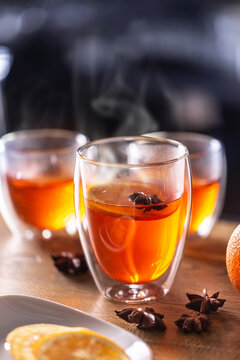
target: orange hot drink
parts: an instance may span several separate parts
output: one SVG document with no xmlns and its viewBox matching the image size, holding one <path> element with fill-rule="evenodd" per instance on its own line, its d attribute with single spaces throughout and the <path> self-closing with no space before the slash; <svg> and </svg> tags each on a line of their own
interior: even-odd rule
<svg viewBox="0 0 240 360">
<path fill-rule="evenodd" d="M 190 229 L 190 233 L 196 233 L 203 220 L 212 215 L 215 209 L 217 202 L 219 191 L 220 186 L 219 181 L 209 182 L 211 183 L 199 184 L 193 178 L 192 193 L 192 213 Z"/>
<path fill-rule="evenodd" d="M 136 183 L 131 185 L 124 183 L 111 183 L 92 187 L 88 190 L 87 199 L 85 199 L 86 211 L 89 225 L 90 239 L 95 255 L 102 269 L 111 277 L 118 281 L 135 284 L 149 282 L 155 280 L 167 270 L 172 261 L 181 231 L 184 214 L 184 203 L 181 197 L 167 203 L 161 203 L 161 206 L 152 205 L 137 205 L 128 198 L 131 193 L 143 192 L 148 195 L 155 194 L 160 198 L 160 189 L 150 186 Z"/>
<path fill-rule="evenodd" d="M 73 180 L 69 178 L 56 178 L 44 177 L 33 180 L 14 179 L 10 177 L 7 177 L 7 185 L 13 205 L 14 209 L 22 221 L 32 226 L 42 230 L 46 229 L 53 230 L 58 230 L 63 229 L 66 225 L 74 216 Z"/>
</svg>

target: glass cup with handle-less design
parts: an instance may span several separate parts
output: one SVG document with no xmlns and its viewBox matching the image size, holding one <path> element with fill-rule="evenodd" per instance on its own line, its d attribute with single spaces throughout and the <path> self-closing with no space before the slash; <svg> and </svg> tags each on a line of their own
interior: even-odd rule
<svg viewBox="0 0 240 360">
<path fill-rule="evenodd" d="M 73 187 L 73 181 L 76 149 L 87 142 L 87 138 L 83 135 L 71 131 L 60 129 L 38 129 L 30 130 L 18 131 L 4 135 L 0 140 L 1 152 L 1 212 L 8 226 L 13 233 L 17 234 L 29 239 L 36 237 L 48 239 L 58 236 L 74 235 L 77 231 L 75 219 Z"/>
<path fill-rule="evenodd" d="M 226 160 L 225 151 L 222 143 L 218 140 L 212 137 L 198 133 L 178 132 L 153 132 L 145 135 L 152 137 L 168 139 L 173 139 L 182 143 L 188 148 L 190 155 L 190 159 L 192 171 L 192 213 L 189 233 L 192 238 L 196 236 L 204 237 L 208 236 L 221 212 L 224 200 L 226 181 Z"/>
<path fill-rule="evenodd" d="M 151 300 L 167 294 L 172 284 L 180 262 L 189 225 L 191 202 L 191 181 L 188 152 L 185 146 L 174 141 L 152 139 L 145 137 L 119 137 L 94 141 L 78 149 L 77 153 L 75 173 L 75 207 L 82 246 L 91 272 L 99 291 L 107 298 L 111 300 L 133 303 Z"/>
</svg>

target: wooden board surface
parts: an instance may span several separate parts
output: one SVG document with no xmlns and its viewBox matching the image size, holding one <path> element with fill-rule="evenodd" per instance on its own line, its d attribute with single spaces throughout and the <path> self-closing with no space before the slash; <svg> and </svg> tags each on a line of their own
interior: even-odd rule
<svg viewBox="0 0 240 360">
<path fill-rule="evenodd" d="M 135 325 L 124 322 L 115 315 L 114 310 L 119 310 L 128 306 L 108 302 L 98 292 L 89 273 L 73 276 L 65 276 L 54 267 L 50 255 L 50 251 L 66 248 L 80 248 L 78 241 L 60 241 L 56 244 L 50 242 L 43 244 L 33 241 L 24 241 L 12 236 L 1 220 L 0 225 L 0 295 L 7 294 L 21 294 L 35 296 L 55 301 L 81 310 L 116 324 L 136 334 L 148 343 L 152 349 L 155 360 L 186 360 L 190 359 L 209 360 L 240 360 L 240 295 L 233 288 L 228 278 L 225 265 L 225 255 L 226 245 L 230 235 L 237 224 L 235 223 L 222 221 L 217 224 L 209 238 L 187 243 L 183 260 L 171 291 L 168 295 L 157 302 L 150 303 L 155 310 L 163 314 L 168 329 L 164 332 L 136 330 Z M 187 301 L 185 292 L 200 293 L 205 286 L 210 295 L 219 290 L 221 297 L 228 299 L 223 308 L 211 315 L 212 325 L 206 333 L 196 334 L 183 334 L 173 322 L 183 313 L 189 312 L 184 306 Z"/>
</svg>

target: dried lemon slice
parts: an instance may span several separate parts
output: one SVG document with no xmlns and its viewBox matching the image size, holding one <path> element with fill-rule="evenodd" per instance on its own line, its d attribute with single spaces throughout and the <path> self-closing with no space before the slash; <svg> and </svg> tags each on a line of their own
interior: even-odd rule
<svg viewBox="0 0 240 360">
<path fill-rule="evenodd" d="M 107 338 L 88 329 L 73 329 L 66 329 L 60 332 L 46 335 L 39 338 L 33 346 L 33 352 L 37 360 L 88 360 L 130 360 L 122 348 Z"/>
<path fill-rule="evenodd" d="M 35 357 L 32 352 L 32 344 L 38 340 L 40 336 L 48 334 L 54 332 L 61 331 L 68 327 L 52 324 L 32 324 L 30 325 L 26 325 L 18 327 L 11 331 L 7 336 L 6 340 L 9 345 L 8 347 L 12 356 L 17 360 L 35 360 Z"/>
</svg>

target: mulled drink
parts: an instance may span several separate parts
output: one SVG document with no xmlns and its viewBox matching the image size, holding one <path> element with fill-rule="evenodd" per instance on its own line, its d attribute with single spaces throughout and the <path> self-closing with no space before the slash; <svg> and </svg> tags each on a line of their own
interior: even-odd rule
<svg viewBox="0 0 240 360">
<path fill-rule="evenodd" d="M 49 239 L 55 236 L 64 236 L 77 234 L 74 205 L 73 182 L 75 159 L 75 151 L 81 144 L 85 144 L 88 141 L 84 135 L 61 129 L 39 129 L 33 130 L 20 131 L 4 135 L 1 139 L 1 206 L 2 214 L 7 224 L 12 232 L 29 239 L 36 237 Z"/>
<path fill-rule="evenodd" d="M 219 194 L 220 186 L 220 181 L 216 181 L 204 183 L 203 184 L 199 183 L 193 179 L 192 190 L 192 213 L 191 217 L 190 230 L 189 229 L 190 234 L 197 233 L 200 226 L 204 221 L 206 219 L 212 216 L 216 208 Z"/>
<path fill-rule="evenodd" d="M 167 138 L 178 141 L 184 144 L 189 150 L 192 175 L 192 211 L 190 228 L 189 233 L 191 238 L 204 237 L 208 236 L 212 228 L 220 215 L 224 200 L 226 181 L 226 160 L 224 148 L 221 142 L 209 136 L 197 133 L 177 132 L 158 132 L 146 134 L 147 136 L 166 139 Z"/>
<path fill-rule="evenodd" d="M 11 198 L 14 209 L 19 217 L 24 223 L 42 230 L 46 229 L 53 230 L 57 230 L 65 228 L 69 221 L 74 218 L 75 214 L 74 210 L 73 191 L 73 178 L 59 178 L 47 177 L 39 178 L 36 180 L 25 180 L 8 177 L 6 178 L 8 191 Z"/>
<path fill-rule="evenodd" d="M 188 158 L 188 154 L 185 147 L 177 143 L 163 142 L 142 137 L 134 138 L 116 138 L 100 140 L 86 145 L 78 150 L 75 177 L 75 204 L 82 246 L 92 274 L 98 288 L 108 299 L 129 302 L 138 302 L 145 301 L 165 295 L 169 290 L 178 266 L 181 257 L 190 217 L 191 188 Z M 84 202 L 85 214 L 81 215 L 81 202 Z M 83 198 L 81 201 L 81 187 L 83 191 Z M 175 181 L 177 175 L 179 181 Z"/>
</svg>

